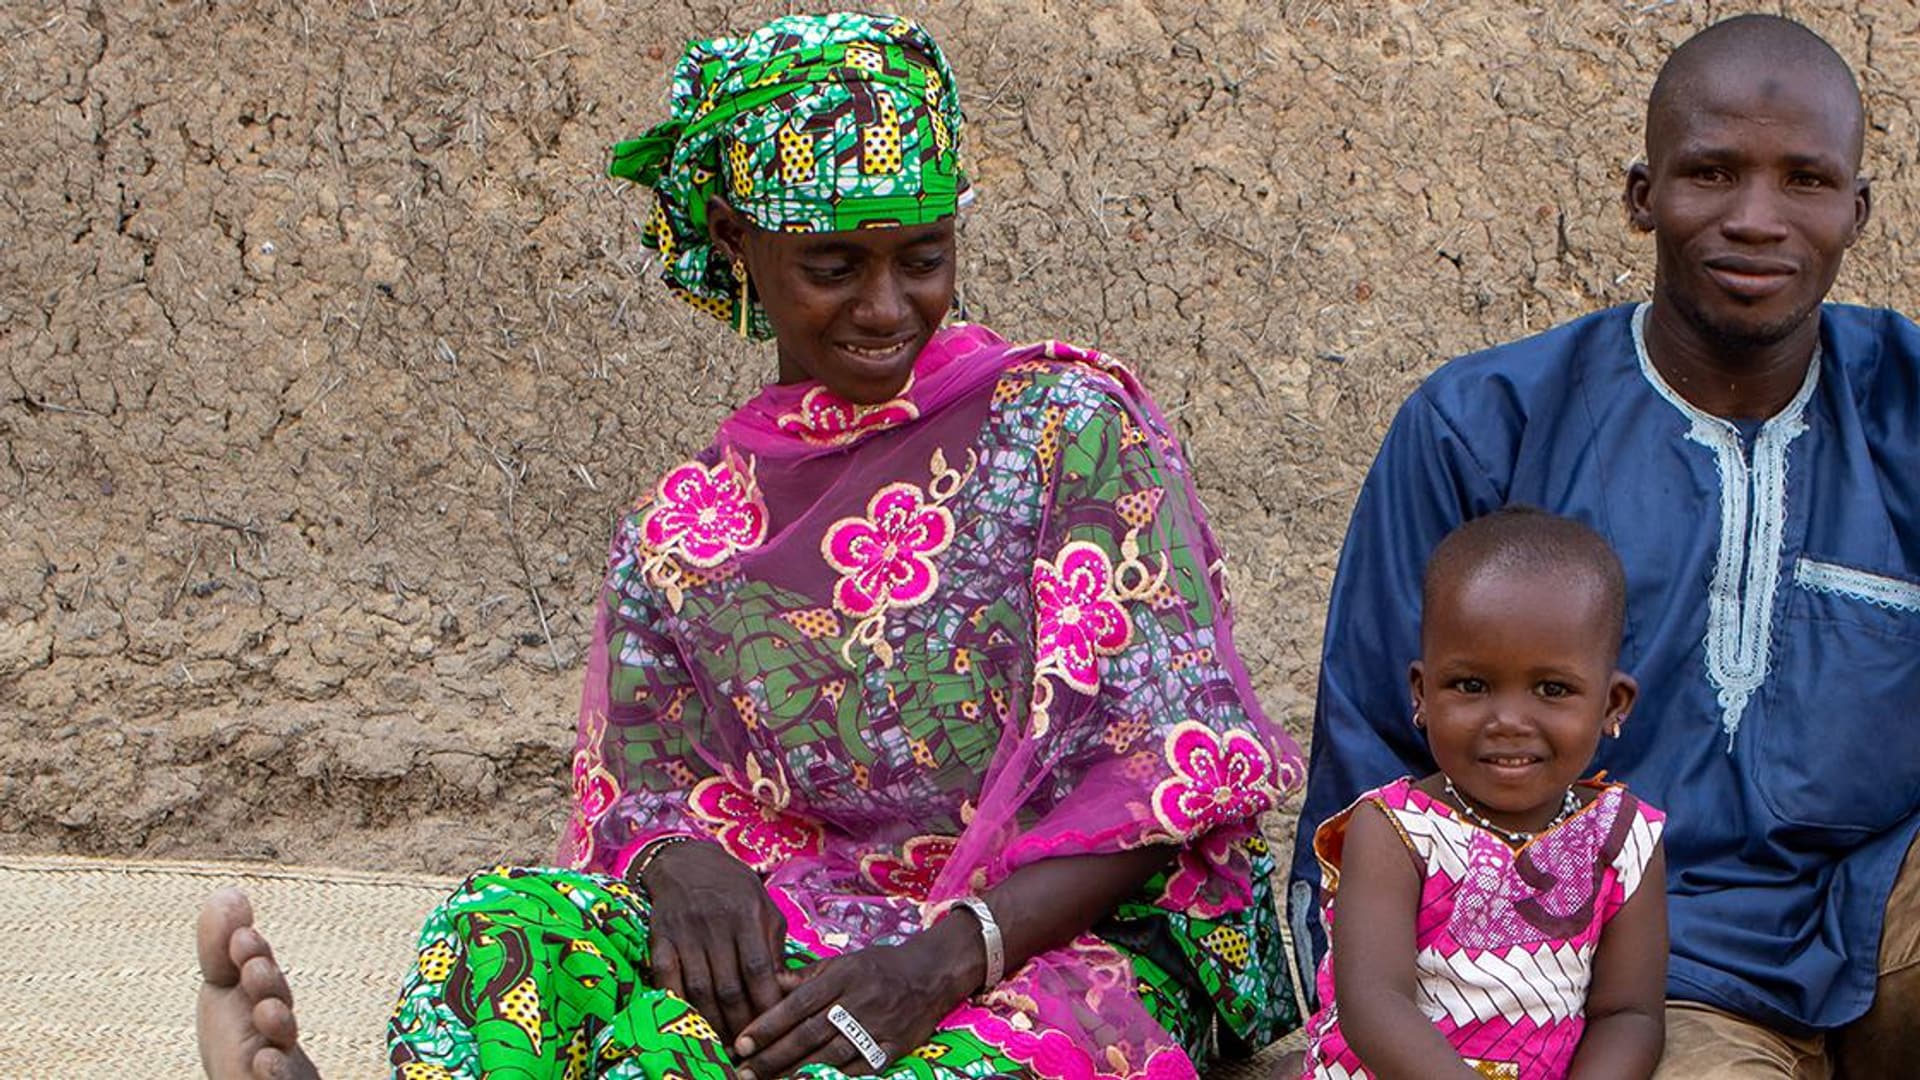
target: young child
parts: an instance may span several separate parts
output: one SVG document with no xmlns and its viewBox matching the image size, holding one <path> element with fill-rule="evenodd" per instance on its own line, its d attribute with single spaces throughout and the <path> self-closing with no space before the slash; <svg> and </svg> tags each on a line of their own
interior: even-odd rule
<svg viewBox="0 0 1920 1080">
<path fill-rule="evenodd" d="M 1624 622 L 1624 573 L 1604 539 L 1577 521 L 1514 507 L 1470 522 L 1444 539 L 1428 562 L 1423 587 L 1422 656 L 1410 666 L 1414 726 L 1423 730 L 1439 771 L 1422 779 L 1402 778 L 1365 794 L 1315 833 L 1331 947 L 1317 974 L 1322 1009 L 1309 1021 L 1306 1077 L 1648 1077 L 1663 1046 L 1667 939 L 1661 814 L 1614 783 L 1582 779 L 1603 733 L 1617 736 L 1637 693 L 1636 681 L 1616 668 Z"/>
</svg>

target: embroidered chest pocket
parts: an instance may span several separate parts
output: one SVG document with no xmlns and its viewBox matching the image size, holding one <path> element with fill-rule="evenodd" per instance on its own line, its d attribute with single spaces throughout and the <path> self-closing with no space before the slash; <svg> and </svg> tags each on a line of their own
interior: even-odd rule
<svg viewBox="0 0 1920 1080">
<path fill-rule="evenodd" d="M 1804 557 L 1794 564 L 1783 624 L 1775 641 L 1775 664 L 1756 736 L 1753 782 L 1768 806 L 1783 822 L 1811 830 L 1813 838 L 1851 845 L 1865 834 L 1888 828 L 1920 808 L 1920 610 L 1920 580 Z"/>
</svg>

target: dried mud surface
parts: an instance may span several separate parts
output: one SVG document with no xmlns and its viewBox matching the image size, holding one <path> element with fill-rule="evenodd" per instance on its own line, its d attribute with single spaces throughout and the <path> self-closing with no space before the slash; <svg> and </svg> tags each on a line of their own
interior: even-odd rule
<svg viewBox="0 0 1920 1080">
<path fill-rule="evenodd" d="M 659 117 L 667 67 L 685 38 L 747 28 L 781 7 L 688 2 L 17 3 L 0 17 L 0 850 L 255 858 L 448 872 L 492 857 L 543 859 L 559 826 L 588 605 L 612 519 L 769 372 L 771 361 L 663 296 L 635 238 L 647 197 L 599 177 L 605 147 Z M 1134 360 L 1185 434 L 1236 569 L 1247 661 L 1270 708 L 1305 729 L 1327 586 L 1356 484 L 1397 402 L 1441 359 L 1646 294 L 1651 245 L 1626 231 L 1616 199 L 1622 167 L 1637 154 L 1639 103 L 1668 47 L 1731 7 L 1681 3 L 1082 3 L 987 0 L 903 7 L 932 26 L 961 73 L 980 200 L 964 225 L 964 290 L 975 315 L 1013 337 L 1074 337 Z M 1905 4 L 1792 3 L 1858 66 L 1869 100 L 1877 215 L 1839 294 L 1911 309 L 1920 14 Z"/>
</svg>

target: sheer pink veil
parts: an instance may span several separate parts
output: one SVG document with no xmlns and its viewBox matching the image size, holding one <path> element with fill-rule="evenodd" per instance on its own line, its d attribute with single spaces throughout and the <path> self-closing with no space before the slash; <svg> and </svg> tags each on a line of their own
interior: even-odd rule
<svg viewBox="0 0 1920 1080">
<path fill-rule="evenodd" d="M 991 760 L 959 812 L 958 836 L 938 835 L 944 861 L 924 866 L 932 883 L 914 896 L 803 895 L 816 882 L 837 890 L 860 888 L 863 861 L 925 839 L 926 822 L 891 820 L 856 793 L 819 807 L 783 790 L 776 810 L 809 845 L 770 865 L 766 877 L 805 912 L 867 910 L 865 926 L 936 919 L 954 898 L 980 892 L 1033 861 L 1164 844 L 1179 851 L 1157 904 L 1170 912 L 1207 919 L 1247 910 L 1259 820 L 1305 779 L 1297 744 L 1261 710 L 1236 649 L 1224 561 L 1169 421 L 1126 367 L 1097 352 L 1054 342 L 1012 346 L 979 325 L 959 324 L 938 332 L 918 359 L 910 386 L 894 401 L 855 407 L 812 384 L 769 387 L 727 419 L 694 465 L 709 470 L 733 462 L 764 498 L 767 535 L 728 564 L 702 573 L 762 578 L 815 606 L 834 594 L 836 570 L 823 559 L 823 538 L 879 491 L 927 476 L 930 446 L 957 471 L 977 441 L 990 409 L 1044 380 L 1054 398 L 1037 410 L 1039 453 L 1005 459 L 1038 462 L 1046 477 L 994 474 L 1000 459 L 981 457 L 951 500 L 981 499 L 1006 542 L 940 554 L 941 591 L 896 619 L 888 632 L 937 642 L 937 626 L 956 627 L 946 648 L 991 649 L 1009 692 L 980 723 L 997 725 Z M 639 534 L 631 517 L 618 533 L 587 667 L 573 777 L 577 812 L 562 846 L 563 861 L 615 871 L 651 836 L 712 828 L 660 775 L 719 775 L 745 789 L 754 720 L 736 712 L 744 691 L 698 666 L 716 646 L 693 615 L 633 584 Z M 1034 960 L 1004 991 L 1019 998 L 963 1008 L 968 1024 L 1034 1067 L 1036 1075 L 1192 1076 L 1193 1066 L 1143 1008 L 1123 956 L 1091 934 Z M 694 693 L 704 716 L 687 760 L 652 764 L 644 777 L 620 761 L 641 760 L 621 742 L 622 715 L 642 713 L 657 726 L 664 702 L 609 703 L 620 635 L 676 651 L 669 664 L 642 663 L 655 697 Z M 991 646 L 971 636 L 964 612 L 1008 604 L 1029 625 L 1028 640 Z M 1077 621 L 1092 606 L 1120 614 L 1063 658 L 1062 589 Z M 1008 1027 L 1016 1013 L 1037 1021 L 1032 1031 Z M 797 637 L 781 648 L 821 649 Z M 808 671 L 807 688 L 833 678 Z M 1037 521 L 1020 499 L 1038 499 Z M 852 663 L 880 663 L 854 650 Z"/>
</svg>

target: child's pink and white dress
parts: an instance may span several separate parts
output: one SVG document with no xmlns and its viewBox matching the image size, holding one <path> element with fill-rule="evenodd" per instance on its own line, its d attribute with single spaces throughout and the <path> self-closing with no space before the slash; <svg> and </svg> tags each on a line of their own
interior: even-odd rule
<svg viewBox="0 0 1920 1080">
<path fill-rule="evenodd" d="M 1323 872 L 1323 917 L 1330 933 L 1334 924 L 1345 832 L 1354 810 L 1369 801 L 1386 814 L 1404 842 L 1422 882 L 1415 929 L 1416 1004 L 1470 1065 L 1487 1077 L 1540 1080 L 1565 1076 L 1581 1036 L 1593 957 L 1604 926 L 1637 890 L 1663 830 L 1664 815 L 1628 794 L 1623 785 L 1586 780 L 1599 794 L 1567 820 L 1516 849 L 1402 778 L 1365 794 L 1316 830 L 1315 849 Z M 1338 1024 L 1331 951 L 1321 962 L 1316 983 L 1322 1008 L 1309 1021 L 1305 1076 L 1337 1080 L 1370 1075 L 1345 1040 Z"/>
</svg>

